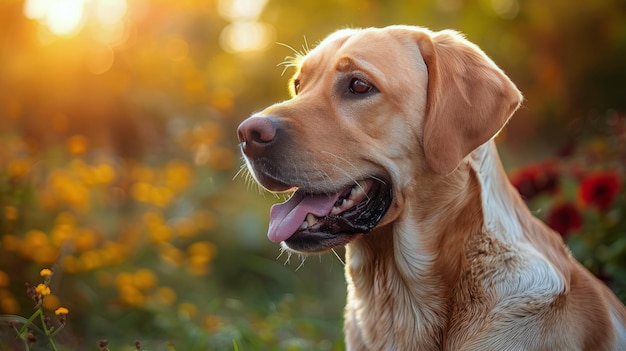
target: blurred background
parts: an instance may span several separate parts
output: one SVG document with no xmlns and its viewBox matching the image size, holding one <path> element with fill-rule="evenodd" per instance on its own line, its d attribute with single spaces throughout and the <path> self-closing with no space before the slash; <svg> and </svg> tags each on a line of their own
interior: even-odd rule
<svg viewBox="0 0 626 351">
<path fill-rule="evenodd" d="M 246 116 L 288 96 L 286 85 L 292 72 L 277 65 L 293 52 L 278 42 L 299 50 L 313 46 L 336 28 L 416 24 L 436 30 L 454 27 L 479 46 L 516 82 L 526 100 L 498 140 L 504 161 L 538 216 L 552 219 L 580 259 L 618 292 L 623 283 L 626 264 L 625 198 L 622 183 L 626 155 L 626 2 L 619 0 L 578 1 L 562 0 L 441 0 L 426 1 L 375 0 L 0 0 L 0 313 L 5 324 L 17 316 L 29 317 L 35 304 L 26 293 L 25 284 L 38 285 L 42 268 L 52 268 L 51 294 L 44 299 L 43 309 L 55 319 L 53 311 L 62 305 L 70 310 L 66 327 L 54 337 L 68 350 L 97 350 L 99 340 L 108 339 L 110 350 L 135 350 L 135 340 L 151 350 L 342 350 L 342 310 L 345 299 L 342 251 L 307 258 L 288 257 L 265 238 L 270 204 L 283 199 L 260 190 L 239 173 L 242 162 L 237 146 L 236 127 Z M 8 326 L 0 331 L 0 350 L 24 349 Z M 582 185 L 590 173 L 614 177 L 612 181 L 589 184 L 592 198 L 581 196 Z M 608 205 L 582 211 L 608 192 Z M 45 338 L 40 337 L 31 349 L 47 349 Z M 550 211 L 564 204 L 573 205 L 570 212 Z"/>
</svg>

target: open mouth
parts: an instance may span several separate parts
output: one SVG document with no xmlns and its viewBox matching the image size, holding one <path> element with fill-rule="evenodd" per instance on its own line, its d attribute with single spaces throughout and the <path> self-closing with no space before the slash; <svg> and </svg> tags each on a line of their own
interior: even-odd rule
<svg viewBox="0 0 626 351">
<path fill-rule="evenodd" d="M 392 198 L 390 186 L 381 181 L 373 179 L 367 179 L 347 187 L 335 193 L 321 194 L 311 194 L 299 189 L 284 203 L 273 205 L 270 214 L 270 223 L 267 237 L 273 242 L 283 242 L 290 249 L 303 252 L 318 252 L 327 250 L 333 247 L 345 245 L 353 239 L 355 234 L 366 233 L 375 228 L 387 211 L 391 203 Z"/>
</svg>

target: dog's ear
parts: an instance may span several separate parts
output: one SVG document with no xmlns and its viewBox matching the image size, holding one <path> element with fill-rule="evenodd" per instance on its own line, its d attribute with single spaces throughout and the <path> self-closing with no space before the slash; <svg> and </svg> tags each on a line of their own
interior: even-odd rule
<svg viewBox="0 0 626 351">
<path fill-rule="evenodd" d="M 428 83 L 426 117 L 423 126 L 423 145 L 426 158 L 431 168 L 440 174 L 448 174 L 455 170 L 464 158 L 476 148 L 494 137 L 503 127 L 522 101 L 522 95 L 511 81 L 479 48 L 462 37 L 458 32 L 448 30 L 437 32 L 417 32 L 418 46 L 428 69 Z"/>
</svg>

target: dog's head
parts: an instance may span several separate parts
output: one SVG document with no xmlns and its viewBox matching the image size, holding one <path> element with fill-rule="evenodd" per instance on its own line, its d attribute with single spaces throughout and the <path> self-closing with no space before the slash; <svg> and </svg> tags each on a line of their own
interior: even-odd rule
<svg viewBox="0 0 626 351">
<path fill-rule="evenodd" d="M 302 252 L 318 252 L 349 243 L 361 234 L 398 219 L 403 212 L 404 190 L 409 180 L 421 177 L 445 177 L 454 171 L 468 154 L 497 134 L 521 102 L 521 95 L 504 73 L 478 48 L 453 31 L 432 32 L 418 27 L 392 26 L 380 29 L 341 30 L 329 36 L 301 59 L 291 83 L 292 99 L 271 106 L 247 119 L 238 127 L 238 135 L 248 167 L 256 180 L 265 188 L 275 192 L 296 190 L 287 202 L 272 207 L 268 237 L 292 250 Z"/>
</svg>

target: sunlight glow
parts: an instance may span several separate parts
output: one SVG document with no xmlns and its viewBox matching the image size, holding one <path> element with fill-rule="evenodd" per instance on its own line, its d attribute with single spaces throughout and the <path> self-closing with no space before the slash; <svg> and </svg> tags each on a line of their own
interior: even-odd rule
<svg viewBox="0 0 626 351">
<path fill-rule="evenodd" d="M 260 15 L 268 0 L 219 0 L 218 5 L 218 11 L 222 17 L 233 21 L 244 20 L 256 20 Z"/>
<path fill-rule="evenodd" d="M 61 36 L 69 36 L 78 32 L 82 23 L 84 11 L 85 0 L 27 0 L 24 4 L 24 13 L 28 18 L 35 19 L 44 24 L 55 34 Z"/>
<path fill-rule="evenodd" d="M 230 24 L 223 29 L 220 38 L 221 47 L 228 52 L 241 52 L 261 50 L 267 48 L 271 43 L 275 36 L 274 30 L 272 26 L 260 22 L 246 21 L 238 21 Z"/>
<path fill-rule="evenodd" d="M 107 25 L 111 25 L 119 22 L 123 19 L 126 14 L 127 10 L 127 4 L 126 0 L 100 0 L 95 2 L 96 16 L 100 23 Z"/>
<path fill-rule="evenodd" d="M 512 19 L 516 17 L 519 12 L 520 8 L 519 2 L 516 0 L 492 0 L 491 3 L 493 9 L 496 14 L 505 19 Z"/>
<path fill-rule="evenodd" d="M 54 34 L 58 36 L 71 36 L 79 32 L 85 24 L 89 24 L 92 19 L 103 26 L 114 28 L 121 27 L 125 16 L 127 15 L 128 5 L 127 0 L 25 0 L 23 9 L 24 15 L 28 18 L 36 20 L 41 24 L 46 27 Z"/>
<path fill-rule="evenodd" d="M 76 32 L 80 29 L 81 22 L 83 18 L 83 0 L 65 0 L 63 1 L 59 1 L 57 6 L 49 9 L 46 18 L 48 26 L 53 33 L 60 35 L 70 35 Z"/>
<path fill-rule="evenodd" d="M 110 47 L 105 45 L 100 45 L 102 46 L 97 46 L 92 49 L 87 58 L 87 68 L 89 72 L 95 75 L 103 74 L 109 70 L 112 66 L 114 62 L 115 57 L 114 52 Z"/>
<path fill-rule="evenodd" d="M 27 0 L 24 4 L 23 12 L 27 18 L 36 19 L 41 19 L 45 17 L 48 8 L 50 3 L 46 0 Z"/>
<path fill-rule="evenodd" d="M 266 49 L 271 43 L 275 36 L 274 26 L 258 21 L 268 0 L 218 0 L 218 11 L 223 18 L 231 22 L 222 31 L 220 37 L 220 44 L 225 51 L 232 53 L 256 51 Z"/>
</svg>

